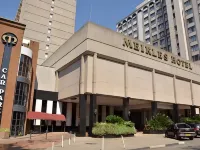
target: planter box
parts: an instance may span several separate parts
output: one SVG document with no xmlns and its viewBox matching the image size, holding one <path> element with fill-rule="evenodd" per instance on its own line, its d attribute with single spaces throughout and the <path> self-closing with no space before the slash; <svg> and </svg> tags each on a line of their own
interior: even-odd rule
<svg viewBox="0 0 200 150">
<path fill-rule="evenodd" d="M 143 134 L 164 134 L 166 130 L 145 130 L 144 129 Z"/>
<path fill-rule="evenodd" d="M 10 133 L 8 132 L 0 132 L 0 139 L 9 139 L 9 137 Z"/>
</svg>

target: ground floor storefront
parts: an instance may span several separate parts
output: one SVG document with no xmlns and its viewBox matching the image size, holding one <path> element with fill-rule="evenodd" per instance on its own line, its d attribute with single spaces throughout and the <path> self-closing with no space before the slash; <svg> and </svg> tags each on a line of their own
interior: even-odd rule
<svg viewBox="0 0 200 150">
<path fill-rule="evenodd" d="M 66 121 L 60 122 L 62 121 L 54 121 L 36 120 L 32 121 L 31 130 L 37 132 L 46 132 L 47 129 L 49 133 L 50 132 L 62 132 L 64 131 L 80 133 L 83 137 L 87 132 L 91 133 L 92 128 L 96 122 L 105 122 L 107 116 L 112 115 L 116 115 L 121 117 L 125 120 L 131 121 L 135 123 L 135 126 L 138 131 L 143 131 L 146 121 L 150 120 L 152 116 L 156 115 L 158 113 L 165 114 L 171 118 L 175 122 L 179 122 L 181 117 L 187 117 L 192 116 L 199 115 L 199 107 L 197 107 L 186 105 L 182 105 L 152 101 L 131 99 L 129 98 L 114 97 L 110 96 L 89 94 L 80 95 L 64 101 L 36 100 L 37 110 L 39 102 L 41 107 L 41 112 L 56 114 L 62 114 L 66 117 Z"/>
</svg>

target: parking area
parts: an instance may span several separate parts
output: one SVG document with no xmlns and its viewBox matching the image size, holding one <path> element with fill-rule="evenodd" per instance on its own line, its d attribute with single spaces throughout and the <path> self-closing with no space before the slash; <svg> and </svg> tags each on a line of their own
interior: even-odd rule
<svg viewBox="0 0 200 150">
<path fill-rule="evenodd" d="M 164 135 L 145 135 L 141 133 L 137 133 L 134 137 L 124 137 L 123 139 L 121 138 L 99 138 L 83 137 L 85 138 L 80 137 L 76 137 L 75 144 L 73 138 L 72 139 L 70 142 L 70 146 L 69 144 L 69 140 L 65 140 L 63 144 L 64 147 L 62 149 L 62 143 L 55 145 L 54 150 L 72 149 L 75 150 L 87 149 L 88 150 L 97 150 L 101 149 L 108 150 L 121 150 L 125 148 L 126 149 L 139 149 L 149 147 L 155 147 L 161 145 L 169 144 L 174 145 L 172 144 L 177 144 L 181 141 L 174 140 L 176 139 L 165 138 Z M 52 147 L 51 147 L 46 150 L 52 150 Z M 124 138 L 124 143 L 123 141 Z"/>
</svg>

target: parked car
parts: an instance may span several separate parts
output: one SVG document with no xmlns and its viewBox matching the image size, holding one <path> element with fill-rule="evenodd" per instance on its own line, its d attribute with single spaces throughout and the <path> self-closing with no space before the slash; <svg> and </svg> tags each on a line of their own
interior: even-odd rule
<svg viewBox="0 0 200 150">
<path fill-rule="evenodd" d="M 165 137 L 169 137 L 174 138 L 178 140 L 182 139 L 180 138 L 184 138 L 186 137 L 190 139 L 190 140 L 194 140 L 193 139 L 196 135 L 195 130 L 188 125 L 189 124 L 182 123 L 178 123 L 173 125 L 172 125 L 167 129 L 165 133 Z"/>
<path fill-rule="evenodd" d="M 192 123 L 188 124 L 188 125 L 192 126 L 190 127 L 194 129 L 196 133 L 196 137 L 200 136 L 200 123 L 196 124 L 197 123 Z"/>
</svg>

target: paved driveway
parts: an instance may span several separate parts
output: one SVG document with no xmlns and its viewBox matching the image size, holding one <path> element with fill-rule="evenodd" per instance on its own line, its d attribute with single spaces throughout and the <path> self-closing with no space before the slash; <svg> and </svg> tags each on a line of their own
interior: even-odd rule
<svg viewBox="0 0 200 150">
<path fill-rule="evenodd" d="M 164 138 L 164 135 L 144 135 L 139 133 L 134 137 L 128 137 L 124 138 L 125 148 L 128 149 L 134 149 L 147 147 L 152 146 L 168 144 L 174 144 L 180 142 L 174 139 Z M 81 150 L 98 150 L 102 149 L 102 139 L 100 138 L 93 138 L 87 137 L 83 138 L 76 138 L 76 142 L 74 144 L 72 138 L 71 145 L 69 145 L 69 140 L 65 140 L 64 143 L 64 148 L 61 147 L 61 143 L 60 143 L 56 145 L 55 146 L 54 150 L 62 150 L 66 149 Z M 120 150 L 124 149 L 124 146 L 121 138 L 114 138 L 106 139 L 105 137 L 104 142 L 104 150 Z M 53 148 L 49 148 L 46 150 L 50 150 Z"/>
</svg>

